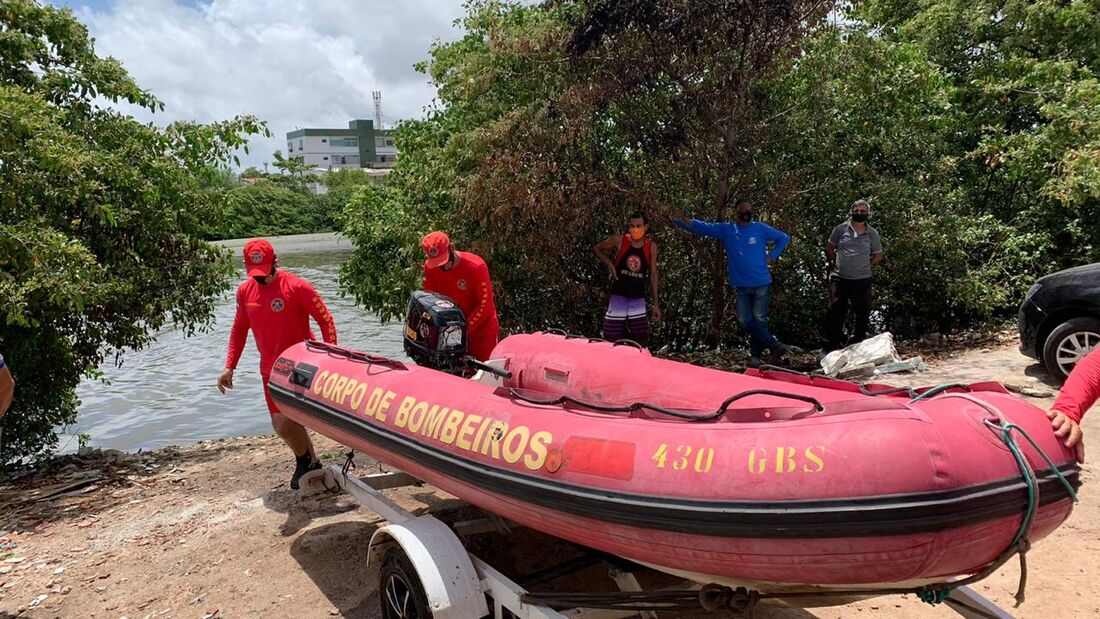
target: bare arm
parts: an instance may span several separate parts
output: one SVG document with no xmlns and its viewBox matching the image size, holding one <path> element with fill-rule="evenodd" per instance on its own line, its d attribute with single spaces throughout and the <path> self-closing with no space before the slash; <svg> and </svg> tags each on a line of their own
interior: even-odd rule
<svg viewBox="0 0 1100 619">
<path fill-rule="evenodd" d="M 607 267 L 613 279 L 615 278 L 615 266 L 610 256 L 616 252 L 618 245 L 621 241 L 618 237 L 612 236 L 593 246 L 592 250 L 599 261 Z"/>
<path fill-rule="evenodd" d="M 884 257 L 884 252 L 879 252 L 872 254 L 870 262 L 870 266 L 873 267 L 882 261 Z"/>
<path fill-rule="evenodd" d="M 827 242 L 825 249 L 825 254 L 830 265 L 835 264 L 837 255 L 836 246 L 831 242 Z"/>
</svg>

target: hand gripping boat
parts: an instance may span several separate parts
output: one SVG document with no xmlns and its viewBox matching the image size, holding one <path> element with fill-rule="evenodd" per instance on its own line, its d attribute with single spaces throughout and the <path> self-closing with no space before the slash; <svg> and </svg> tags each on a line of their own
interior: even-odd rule
<svg viewBox="0 0 1100 619">
<path fill-rule="evenodd" d="M 845 590 L 916 586 L 980 572 L 1008 558 L 1021 542 L 1036 542 L 1059 526 L 1072 511 L 1071 488 L 1079 486 L 1079 467 L 1052 434 L 1045 413 L 989 383 L 922 392 L 819 379 L 783 372 L 729 373 L 661 359 L 633 347 L 549 334 L 508 336 L 495 349 L 492 364 L 508 371 L 511 377 L 483 382 L 320 343 L 303 343 L 286 350 L 276 364 L 269 386 L 282 411 L 303 425 L 391 465 L 482 508 L 541 531 L 703 583 L 753 587 L 762 591 Z M 1035 441 L 1009 445 L 1001 428 L 1014 423 Z"/>
</svg>

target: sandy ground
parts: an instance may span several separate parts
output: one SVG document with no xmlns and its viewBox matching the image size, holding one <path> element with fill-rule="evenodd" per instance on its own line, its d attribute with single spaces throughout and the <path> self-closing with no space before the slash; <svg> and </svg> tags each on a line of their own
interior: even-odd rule
<svg viewBox="0 0 1100 619">
<path fill-rule="evenodd" d="M 380 617 L 376 566 L 368 564 L 368 541 L 380 520 L 347 497 L 301 498 L 285 486 L 293 466 L 286 449 L 274 436 L 230 439 L 136 455 L 104 453 L 62 460 L 50 470 L 26 475 L 0 484 L 0 617 L 208 618 L 221 617 Z M 1071 520 L 1029 553 L 1028 600 L 1014 614 L 1040 618 L 1100 617 L 1100 495 L 1089 491 L 1096 464 L 1086 465 L 1086 488 Z M 938 356 L 926 373 L 893 379 L 895 383 L 926 384 L 996 379 L 1048 392 L 1047 397 L 1029 399 L 1044 407 L 1052 401 L 1053 390 L 1043 384 L 1044 373 L 1005 341 L 959 354 Z M 757 609 L 756 617 L 766 619 L 956 617 L 950 609 L 899 596 L 822 609 Z M 475 552 L 493 555 L 510 570 L 530 571 L 561 550 L 535 533 L 521 533 L 509 539 L 474 542 Z M 459 501 L 425 487 L 390 491 L 407 508 L 446 515 L 461 507 Z M 1010 611 L 1019 573 L 1015 560 L 975 588 Z M 1094 412 L 1086 424 L 1086 436 L 1100 438 L 1100 414 Z M 340 457 L 340 447 L 322 439 L 321 449 L 332 462 Z M 581 577 L 599 583 L 604 572 L 597 566 Z M 360 471 L 377 470 L 360 456 Z"/>
</svg>

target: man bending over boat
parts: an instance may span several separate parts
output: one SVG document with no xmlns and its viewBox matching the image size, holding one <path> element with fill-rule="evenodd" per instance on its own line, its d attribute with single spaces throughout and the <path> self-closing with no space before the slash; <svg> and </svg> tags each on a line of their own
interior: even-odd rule
<svg viewBox="0 0 1100 619">
<path fill-rule="evenodd" d="M 254 239 L 245 244 L 243 253 L 247 279 L 238 287 L 236 312 L 231 331 L 225 368 L 218 379 L 218 388 L 222 393 L 233 388 L 233 375 L 247 339 L 248 330 L 252 330 L 260 356 L 260 371 L 265 396 L 273 427 L 294 453 L 296 465 L 289 487 L 298 490 L 300 477 L 307 472 L 322 468 L 308 434 L 304 428 L 281 413 L 270 395 L 268 385 L 273 366 L 280 353 L 294 344 L 315 338 L 308 321 L 311 316 L 318 323 L 324 341 L 333 344 L 337 343 L 335 323 L 324 302 L 309 282 L 291 273 L 277 270 L 277 259 L 271 243 L 262 239 Z"/>
<path fill-rule="evenodd" d="M 1100 396 L 1100 348 L 1092 351 L 1078 362 L 1070 373 L 1048 415 L 1051 420 L 1055 435 L 1065 440 L 1064 444 L 1068 448 L 1074 449 L 1077 461 L 1083 464 L 1085 456 L 1083 434 L 1079 424 L 1086 411 L 1092 407 Z"/>
<path fill-rule="evenodd" d="M 657 244 L 648 236 L 649 225 L 645 212 L 636 211 L 628 218 L 628 233 L 622 236 L 612 236 L 593 247 L 593 251 L 600 262 L 608 268 L 612 283 L 609 302 L 603 325 L 604 338 L 613 342 L 624 338 L 629 330 L 630 338 L 644 346 L 647 342 L 649 329 L 646 304 L 647 291 L 652 297 L 654 321 L 660 321 L 661 315 L 658 298 Z"/>
<path fill-rule="evenodd" d="M 691 233 L 720 240 L 725 246 L 729 283 L 735 290 L 738 319 L 750 337 L 750 367 L 761 366 L 761 354 L 766 348 L 772 352 L 772 362 L 779 363 L 787 348 L 767 329 L 769 292 L 772 280 L 770 270 L 790 242 L 790 236 L 764 223 L 753 221 L 753 205 L 747 200 L 739 200 L 736 205 L 737 223 L 725 222 L 710 223 L 694 219 L 688 220 L 680 219 L 672 220 L 676 226 Z"/>
<path fill-rule="evenodd" d="M 495 347 L 499 336 L 499 326 L 490 276 L 486 262 L 476 254 L 458 251 L 453 248 L 446 233 L 437 230 L 422 238 L 422 247 L 427 257 L 423 266 L 423 290 L 442 294 L 454 300 L 467 317 L 468 353 L 479 361 L 486 361 Z"/>
</svg>

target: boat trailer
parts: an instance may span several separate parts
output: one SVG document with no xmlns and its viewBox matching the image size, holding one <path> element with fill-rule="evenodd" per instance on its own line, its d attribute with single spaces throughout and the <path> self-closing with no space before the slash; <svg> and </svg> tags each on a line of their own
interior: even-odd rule
<svg viewBox="0 0 1100 619">
<path fill-rule="evenodd" d="M 332 464 L 303 478 L 303 494 L 346 493 L 388 522 L 373 533 L 369 545 L 372 559 L 381 553 L 379 584 L 383 616 L 387 619 L 511 619 L 615 619 L 633 617 L 656 619 L 661 614 L 692 608 L 696 613 L 724 609 L 750 617 L 758 600 L 757 592 L 714 585 L 700 585 L 686 580 L 674 588 L 644 591 L 633 572 L 611 563 L 609 575 L 620 591 L 603 593 L 534 594 L 467 550 L 458 536 L 508 530 L 508 523 L 495 516 L 449 525 L 429 514 L 418 516 L 401 507 L 382 492 L 387 489 L 424 485 L 420 480 L 400 471 L 355 475 L 351 453 L 342 465 Z M 1012 619 L 1012 615 L 966 585 L 953 590 L 943 603 L 965 619 Z M 533 579 L 545 581 L 569 572 L 569 565 L 545 570 Z M 572 569 L 589 566 L 596 562 L 582 557 Z M 556 611 L 550 604 L 561 606 L 566 600 L 576 607 Z"/>
</svg>

